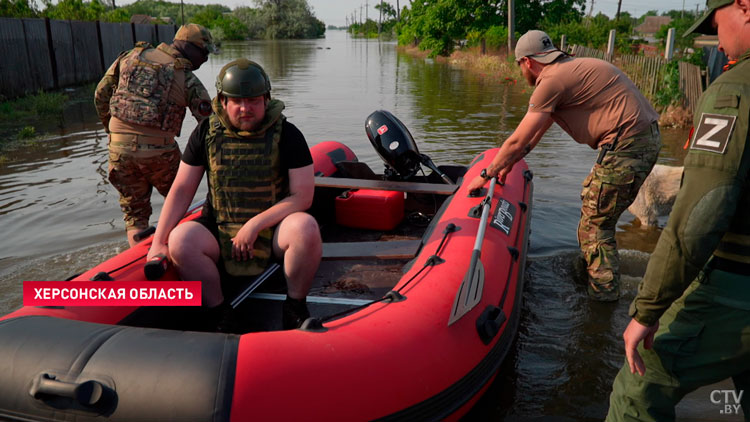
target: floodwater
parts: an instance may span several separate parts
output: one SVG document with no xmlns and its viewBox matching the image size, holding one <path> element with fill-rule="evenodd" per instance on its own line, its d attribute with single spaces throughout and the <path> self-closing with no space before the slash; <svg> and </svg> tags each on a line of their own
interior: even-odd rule
<svg viewBox="0 0 750 422">
<path fill-rule="evenodd" d="M 527 159 L 535 180 L 530 257 L 520 329 L 515 346 L 507 358 L 498 379 L 469 416 L 471 420 L 600 420 L 605 416 L 612 379 L 623 362 L 621 334 L 628 321 L 626 312 L 660 231 L 640 228 L 627 211 L 622 217 L 617 234 L 623 260 L 624 297 L 616 304 L 592 303 L 574 275 L 573 262 L 577 254 L 576 228 L 579 215 L 581 183 L 596 158 L 596 151 L 575 143 L 555 124 Z M 364 120 L 373 111 L 386 108 L 402 120 L 414 136 L 420 149 L 439 164 L 468 164 L 476 154 L 496 145 L 511 132 L 525 112 L 530 89 L 523 83 L 506 82 L 504 75 L 489 76 L 455 68 L 433 60 L 416 58 L 397 52 L 394 43 L 352 39 L 340 31 L 329 31 L 324 40 L 225 43 L 221 54 L 213 57 L 196 72 L 213 97 L 215 76 L 226 62 L 243 55 L 262 64 L 271 78 L 274 96 L 286 102 L 286 116 L 305 133 L 309 146 L 328 139 L 345 143 L 376 171 L 383 166 L 365 135 Z M 32 144 L 23 144 L 4 150 L 8 160 L 0 164 L 0 315 L 22 306 L 22 280 L 60 280 L 86 269 L 126 248 L 117 192 L 107 181 L 106 137 L 90 103 L 68 110 L 58 138 Z M 686 131 L 665 129 L 660 163 L 681 165 Z M 178 141 L 182 148 L 197 123 L 188 116 Z M 154 193 L 154 207 L 158 214 L 163 199 Z M 202 185 L 197 198 L 206 196 Z"/>
</svg>

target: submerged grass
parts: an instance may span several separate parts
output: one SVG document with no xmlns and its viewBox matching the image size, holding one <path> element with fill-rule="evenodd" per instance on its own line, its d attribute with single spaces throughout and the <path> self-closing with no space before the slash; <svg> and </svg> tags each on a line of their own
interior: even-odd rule
<svg viewBox="0 0 750 422">
<path fill-rule="evenodd" d="M 52 130 L 62 122 L 63 114 L 66 107 L 74 103 L 85 101 L 92 101 L 96 84 L 92 83 L 80 87 L 51 92 L 40 91 L 35 94 L 12 100 L 0 101 L 0 150 L 7 148 L 19 140 L 40 140 L 47 137 L 46 132 Z M 0 164 L 2 161 L 2 155 L 0 155 Z"/>
</svg>

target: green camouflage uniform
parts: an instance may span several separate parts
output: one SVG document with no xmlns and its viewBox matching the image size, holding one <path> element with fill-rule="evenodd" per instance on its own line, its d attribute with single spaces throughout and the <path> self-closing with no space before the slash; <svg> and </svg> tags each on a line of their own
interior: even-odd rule
<svg viewBox="0 0 750 422">
<path fill-rule="evenodd" d="M 730 69 L 713 82 L 701 97 L 694 118 L 695 133 L 685 162 L 683 183 L 667 225 L 661 235 L 629 313 L 634 319 L 647 326 L 659 325 L 652 348 L 646 351 L 641 344 L 638 349 L 647 368 L 644 376 L 630 373 L 627 361 L 614 382 L 607 421 L 675 420 L 674 408 L 683 396 L 699 387 L 732 377 L 745 413 L 745 421 L 750 418 L 750 350 L 750 152 L 744 150 L 750 142 L 748 127 L 750 116 L 750 55 L 749 51 Z M 716 407 L 716 420 L 726 418 L 729 402 Z"/>
<path fill-rule="evenodd" d="M 176 174 L 181 157 L 179 148 L 173 138 L 179 135 L 187 104 L 196 119 L 200 122 L 210 114 L 209 95 L 199 79 L 190 70 L 193 65 L 171 46 L 163 43 L 155 48 L 173 58 L 161 71 L 149 72 L 154 66 L 147 62 L 135 70 L 132 64 L 143 52 L 152 48 L 146 43 L 139 43 L 134 49 L 121 54 L 108 70 L 96 88 L 95 97 L 95 106 L 106 131 L 109 132 L 112 115 L 132 126 L 126 133 L 110 133 L 109 150 L 109 180 L 120 193 L 120 203 L 127 229 L 146 229 L 152 211 L 150 203 L 152 188 L 156 187 L 160 194 L 166 195 Z M 178 104 L 170 102 L 169 95 L 172 82 L 183 83 L 186 97 Z"/>
<path fill-rule="evenodd" d="M 232 239 L 248 220 L 289 195 L 288 173 L 281 171 L 279 148 L 284 118 L 283 113 L 284 103 L 274 99 L 267 104 L 265 116 L 258 130 L 251 132 L 233 130 L 225 111 L 216 97 L 212 104 L 214 111 L 210 118 L 205 143 L 208 162 L 207 174 L 209 186 L 208 199 L 212 206 L 219 232 L 219 243 L 225 271 L 234 276 L 257 275 L 264 270 L 272 253 L 273 227 L 261 230 L 253 246 L 253 258 L 244 262 L 232 259 Z"/>
<path fill-rule="evenodd" d="M 581 217 L 578 228 L 578 242 L 588 269 L 590 287 L 606 286 L 602 290 L 615 290 L 619 284 L 619 257 L 615 241 L 616 223 L 621 215 L 635 199 L 639 189 L 656 162 L 661 145 L 661 141 L 657 123 L 653 123 L 647 130 L 632 137 L 617 140 L 613 150 L 606 152 L 601 163 L 597 163 L 583 183 Z"/>
</svg>

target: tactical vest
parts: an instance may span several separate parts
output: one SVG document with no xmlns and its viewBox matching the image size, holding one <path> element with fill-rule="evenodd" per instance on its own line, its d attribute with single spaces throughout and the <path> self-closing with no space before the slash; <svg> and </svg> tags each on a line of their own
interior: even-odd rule
<svg viewBox="0 0 750 422">
<path fill-rule="evenodd" d="M 219 242 L 225 269 L 229 274 L 238 276 L 259 274 L 264 270 L 271 256 L 273 231 L 269 228 L 261 231 L 254 245 L 253 258 L 246 261 L 237 261 L 232 258 L 232 239 L 247 221 L 287 196 L 289 192 L 288 181 L 288 174 L 280 169 L 279 145 L 284 117 L 281 113 L 284 107 L 281 101 L 273 100 L 268 104 L 265 117 L 260 130 L 253 132 L 236 131 L 232 129 L 227 117 L 216 97 L 212 104 L 214 112 L 209 119 L 209 127 L 205 143 L 208 162 L 207 172 L 209 183 L 208 199 L 212 205 L 219 231 Z"/>
<path fill-rule="evenodd" d="M 736 160 L 742 160 L 742 156 L 749 153 L 743 150 L 750 147 L 750 134 L 748 130 L 750 111 L 750 83 L 746 77 L 750 72 L 750 52 L 743 55 L 721 78 L 716 81 L 721 83 L 721 89 L 710 91 L 713 97 L 710 101 L 713 105 L 712 109 L 698 108 L 704 113 L 719 113 L 725 115 L 736 116 L 736 122 L 735 133 L 745 134 L 745 139 L 732 139 L 732 142 L 744 143 L 744 147 L 737 144 L 738 152 Z M 746 180 L 743 191 L 728 230 L 722 238 L 717 248 L 714 252 L 715 256 L 738 262 L 750 264 L 750 214 L 750 180 Z M 747 168 L 743 169 L 739 168 L 738 173 L 750 174 Z M 740 165 L 750 166 L 750 161 L 746 158 Z"/>
<path fill-rule="evenodd" d="M 177 53 L 165 44 L 161 44 L 155 51 L 147 42 L 139 42 L 134 49 L 121 60 L 120 73 L 117 87 L 110 101 L 110 114 L 126 122 L 155 128 L 173 134 L 179 135 L 186 110 L 187 103 L 183 100 L 172 99 L 169 94 L 175 80 L 184 80 L 185 59 L 177 57 Z M 157 54 L 143 53 L 148 50 Z"/>
</svg>

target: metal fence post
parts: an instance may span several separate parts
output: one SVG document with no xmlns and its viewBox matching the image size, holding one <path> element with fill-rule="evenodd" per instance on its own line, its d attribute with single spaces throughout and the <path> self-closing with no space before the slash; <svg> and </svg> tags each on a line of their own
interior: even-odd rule
<svg viewBox="0 0 750 422">
<path fill-rule="evenodd" d="M 607 55 L 611 61 L 614 56 L 614 51 L 615 41 L 616 29 L 611 29 L 609 35 L 607 50 Z"/>
</svg>

